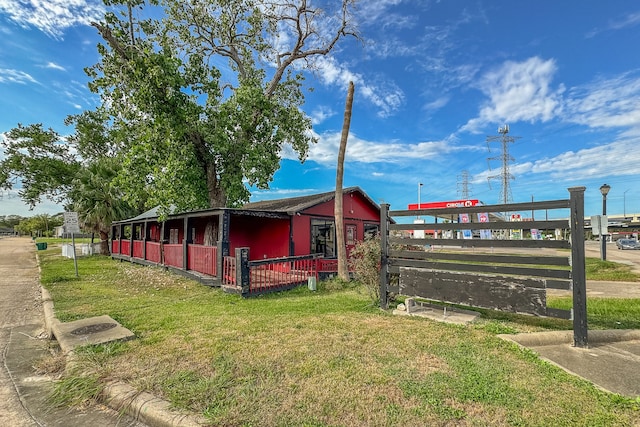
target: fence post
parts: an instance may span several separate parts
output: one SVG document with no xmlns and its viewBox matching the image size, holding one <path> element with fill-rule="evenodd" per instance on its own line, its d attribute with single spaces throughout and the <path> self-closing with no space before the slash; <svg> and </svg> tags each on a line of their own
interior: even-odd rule
<svg viewBox="0 0 640 427">
<path fill-rule="evenodd" d="M 189 218 L 185 217 L 183 221 L 183 246 L 182 250 L 183 254 L 183 262 L 182 269 L 187 272 L 188 268 L 188 246 L 192 238 L 188 225 Z"/>
<path fill-rule="evenodd" d="M 224 210 L 219 215 L 219 229 L 217 238 L 218 256 L 217 262 L 218 264 L 218 271 L 221 272 L 223 271 L 224 256 L 231 256 L 230 251 L 229 235 L 230 223 L 230 216 L 228 211 Z"/>
<path fill-rule="evenodd" d="M 379 288 L 380 300 L 380 306 L 383 310 L 388 308 L 388 227 L 389 221 L 388 216 L 389 204 L 382 204 L 380 211 L 380 224 L 381 228 L 380 233 L 380 242 L 381 248 L 380 267 Z"/>
<path fill-rule="evenodd" d="M 244 247 L 242 248 L 235 248 L 236 268 L 235 272 L 236 276 L 236 286 L 241 287 L 241 294 L 244 296 L 248 295 L 250 291 L 250 279 L 249 256 L 249 248 Z"/>
<path fill-rule="evenodd" d="M 584 219 L 584 194 L 586 187 L 572 187 L 567 190 L 570 192 L 571 228 L 571 268 L 573 296 L 573 314 L 574 346 L 586 348 L 588 344 L 586 285 L 585 258 Z"/>
</svg>

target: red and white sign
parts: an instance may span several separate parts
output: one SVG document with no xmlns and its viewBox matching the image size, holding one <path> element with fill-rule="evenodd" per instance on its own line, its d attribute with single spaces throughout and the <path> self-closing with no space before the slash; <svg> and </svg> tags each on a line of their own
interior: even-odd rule
<svg viewBox="0 0 640 427">
<path fill-rule="evenodd" d="M 480 201 L 476 199 L 469 199 L 465 200 L 461 200 L 447 201 L 438 202 L 420 203 L 419 208 L 417 203 L 408 204 L 408 210 L 429 209 L 457 208 L 462 207 L 470 207 L 479 205 Z"/>
</svg>

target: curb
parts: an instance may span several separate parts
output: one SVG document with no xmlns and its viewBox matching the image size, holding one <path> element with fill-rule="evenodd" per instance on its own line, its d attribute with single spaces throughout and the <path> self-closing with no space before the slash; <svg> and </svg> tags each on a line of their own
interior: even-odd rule
<svg viewBox="0 0 640 427">
<path fill-rule="evenodd" d="M 522 334 L 501 334 L 497 336 L 501 339 L 514 342 L 523 346 L 530 347 L 567 344 L 568 345 L 573 345 L 573 331 L 553 331 L 551 332 L 521 333 Z M 640 330 L 635 330 L 621 329 L 619 330 L 592 330 L 588 331 L 588 340 L 589 344 L 596 344 L 640 340 Z"/>
<path fill-rule="evenodd" d="M 102 402 L 114 410 L 123 412 L 137 420 L 141 421 L 151 427 L 200 427 L 208 423 L 202 416 L 178 413 L 170 409 L 170 403 L 146 392 L 140 392 L 125 383 L 114 382 L 107 385 L 102 393 Z M 45 329 L 50 339 L 56 339 L 53 331 L 61 323 L 55 316 L 52 297 L 48 290 L 40 286 L 44 311 Z M 68 350 L 66 354 L 67 358 L 73 357 L 73 350 Z"/>
</svg>

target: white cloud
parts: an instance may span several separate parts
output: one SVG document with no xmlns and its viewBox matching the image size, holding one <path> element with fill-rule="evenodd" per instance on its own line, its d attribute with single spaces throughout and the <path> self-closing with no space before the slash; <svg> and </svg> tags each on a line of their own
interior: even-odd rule
<svg viewBox="0 0 640 427">
<path fill-rule="evenodd" d="M 343 65 L 338 63 L 334 58 L 322 56 L 314 59 L 314 67 L 318 72 L 318 78 L 325 84 L 329 86 L 338 86 L 346 92 L 349 82 L 353 80 L 355 87 L 355 91 L 356 97 L 362 96 L 378 110 L 378 116 L 383 117 L 388 117 L 397 111 L 404 102 L 405 97 L 403 91 L 394 83 L 390 81 L 385 81 L 378 83 L 366 82 L 362 75 L 352 72 Z"/>
<path fill-rule="evenodd" d="M 27 73 L 18 70 L 12 69 L 0 68 L 0 83 L 16 83 L 21 84 L 34 83 L 38 83 L 37 80 Z"/>
<path fill-rule="evenodd" d="M 636 133 L 640 127 L 640 105 L 638 101 L 640 94 L 640 76 L 628 73 L 608 80 L 599 79 L 591 84 L 580 87 L 572 88 L 569 92 L 570 99 L 566 103 L 566 116 L 564 120 L 594 128 L 616 128 L 625 127 L 632 128 L 632 133 Z"/>
<path fill-rule="evenodd" d="M 9 19 L 23 27 L 35 27 L 49 36 L 55 38 L 61 38 L 67 28 L 77 25 L 89 25 L 91 21 L 99 20 L 103 17 L 104 9 L 101 2 L 88 0 L 0 0 L 0 12 L 8 15 Z"/>
<path fill-rule="evenodd" d="M 53 69 L 61 71 L 66 71 L 66 69 L 62 66 L 52 62 L 48 62 L 44 67 L 49 69 Z"/>
<path fill-rule="evenodd" d="M 619 30 L 624 29 L 628 27 L 632 27 L 640 24 L 640 12 L 634 12 L 628 14 L 625 16 L 617 17 L 616 19 L 609 22 L 609 25 L 604 28 L 597 28 L 587 33 L 586 36 L 587 38 L 591 38 L 596 36 L 601 33 L 610 30 Z"/>
<path fill-rule="evenodd" d="M 376 142 L 364 140 L 350 132 L 348 140 L 346 156 L 346 162 L 372 163 L 400 163 L 414 160 L 418 161 L 433 160 L 448 154 L 462 151 L 477 150 L 484 151 L 485 147 L 469 146 L 459 146 L 448 140 L 411 143 L 403 143 L 398 141 Z M 318 144 L 311 145 L 308 159 L 323 164 L 331 165 L 336 163 L 341 137 L 341 132 L 329 132 L 321 135 L 315 135 L 319 140 Z M 282 152 L 283 158 L 297 159 L 295 153 L 288 147 Z"/>
<path fill-rule="evenodd" d="M 317 125 L 322 123 L 327 119 L 335 115 L 337 113 L 329 107 L 325 106 L 320 106 L 312 111 L 310 115 L 313 125 Z"/>
<path fill-rule="evenodd" d="M 556 88 L 551 87 L 552 79 L 557 70 L 555 60 L 543 60 L 538 57 L 533 57 L 521 62 L 507 61 L 500 67 L 485 74 L 480 80 L 477 86 L 489 99 L 481 108 L 478 117 L 470 120 L 460 129 L 464 131 L 476 132 L 488 123 L 505 123 L 521 121 L 538 122 L 545 122 L 552 119 L 562 111 L 562 100 L 561 96 L 565 89 L 562 85 Z"/>
</svg>

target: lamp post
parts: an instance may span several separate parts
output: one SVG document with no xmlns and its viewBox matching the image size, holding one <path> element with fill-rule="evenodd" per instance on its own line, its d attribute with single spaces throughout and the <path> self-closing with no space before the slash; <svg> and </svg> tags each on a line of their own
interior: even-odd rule
<svg viewBox="0 0 640 427">
<path fill-rule="evenodd" d="M 626 193 L 630 190 L 628 189 L 623 192 L 623 213 L 624 219 L 626 222 Z"/>
<path fill-rule="evenodd" d="M 602 216 L 603 214 L 601 225 L 601 229 L 606 229 L 607 224 L 605 219 L 606 217 L 606 198 L 611 188 L 608 184 L 604 184 L 600 187 L 600 191 L 602 195 Z M 602 232 L 604 230 L 601 230 L 601 260 L 606 260 L 606 234 Z"/>
<path fill-rule="evenodd" d="M 418 185 L 418 205 L 417 209 L 420 210 L 421 208 L 421 189 L 423 185 L 423 183 L 419 182 Z M 417 219 L 421 218 L 420 217 L 418 214 Z"/>
</svg>

